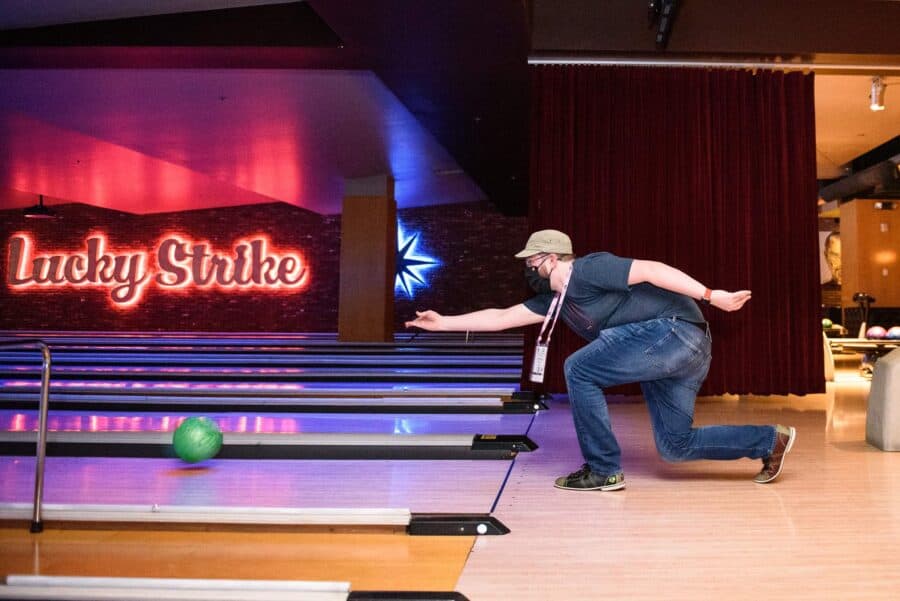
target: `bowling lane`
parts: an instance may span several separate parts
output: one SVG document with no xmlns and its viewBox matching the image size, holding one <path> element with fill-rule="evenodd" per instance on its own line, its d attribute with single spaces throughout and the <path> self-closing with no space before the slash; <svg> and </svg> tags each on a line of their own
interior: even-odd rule
<svg viewBox="0 0 900 601">
<path fill-rule="evenodd" d="M 310 354 L 298 352 L 293 354 L 260 351 L 253 353 L 206 353 L 194 351 L 162 351 L 151 353 L 108 353 L 105 348 L 103 354 L 96 351 L 80 353 L 64 352 L 54 347 L 53 365 L 61 373 L 88 371 L 87 366 L 100 366 L 92 371 L 107 371 L 118 365 L 138 365 L 143 371 L 166 373 L 164 366 L 179 365 L 197 366 L 234 365 L 241 367 L 308 367 L 312 366 L 377 368 L 388 366 L 421 366 L 424 362 L 431 366 L 479 367 L 484 365 L 517 367 L 521 365 L 521 354 L 448 354 L 429 356 L 420 353 L 398 352 L 389 357 L 363 352 L 332 354 Z M 42 358 L 34 353 L 26 353 L 0 352 L 0 369 L 6 371 L 39 372 Z M 139 368 L 128 368 L 133 371 Z"/>
<path fill-rule="evenodd" d="M 360 381 L 398 382 L 410 379 L 424 382 L 467 381 L 490 382 L 514 382 L 520 371 L 521 363 L 506 367 L 445 367 L 438 369 L 430 366 L 406 367 L 393 368 L 389 366 L 380 368 L 356 367 L 339 369 L 331 367 L 289 368 L 266 368 L 178 367 L 161 368 L 139 367 L 54 367 L 54 382 L 93 378 L 101 382 L 108 380 L 120 380 L 125 377 L 135 380 L 157 381 L 162 378 L 188 377 L 194 379 L 208 379 L 226 381 L 262 380 L 271 381 L 311 381 L 315 382 L 334 381 Z M 25 368 L 16 368 L 3 372 L 17 375 L 39 377 L 40 371 L 37 367 L 30 371 Z"/>
<path fill-rule="evenodd" d="M 460 333 L 440 332 L 417 332 L 414 336 L 407 333 L 396 333 L 394 342 L 350 342 L 338 341 L 336 333 L 270 333 L 256 332 L 247 334 L 215 332 L 174 333 L 160 332 L 60 332 L 15 330 L 0 332 L 0 336 L 10 341 L 26 339 L 41 339 L 59 349 L 94 349 L 100 347 L 107 349 L 201 349 L 205 348 L 238 350 L 250 348 L 293 349 L 322 348 L 329 352 L 336 348 L 373 350 L 386 349 L 442 349 L 473 350 L 481 353 L 485 348 L 503 349 L 521 349 L 522 339 L 521 334 L 481 332 L 471 336 Z"/>
<path fill-rule="evenodd" d="M 509 395 L 517 388 L 509 383 L 460 381 L 449 383 L 438 383 L 399 381 L 362 381 L 358 379 L 344 382 L 247 382 L 199 382 L 183 381 L 137 382 L 125 380 L 121 381 L 61 381 L 51 380 L 51 390 L 63 394 L 67 391 L 87 393 L 97 391 L 119 391 L 132 394 L 151 393 L 184 393 L 205 394 L 210 393 L 269 394 L 292 393 L 296 394 L 311 393 L 355 394 L 366 393 L 405 393 L 416 392 L 433 396 L 469 393 Z M 40 380 L 16 379 L 0 380 L 0 390 L 34 394 L 36 400 L 40 387 Z"/>
<path fill-rule="evenodd" d="M 416 513 L 489 513 L 512 461 L 421 460 L 395 461 L 367 460 L 357 461 L 335 460 L 211 460 L 191 466 L 176 459 L 146 459 L 91 457 L 49 457 L 46 462 L 44 502 L 64 504 L 121 504 L 315 508 L 404 508 Z M 35 461 L 34 457 L 0 456 L 0 504 L 32 502 Z"/>
<path fill-rule="evenodd" d="M 504 410 L 504 399 L 509 399 L 515 390 L 513 386 L 494 383 L 479 384 L 474 382 L 428 383 L 352 381 L 347 382 L 203 382 L 186 380 L 179 382 L 136 382 L 127 381 L 51 381 L 51 412 L 63 409 L 90 411 L 100 408 L 113 408 L 156 412 L 229 410 L 247 412 L 263 411 L 294 412 L 352 411 L 383 412 L 400 409 L 405 412 L 432 412 L 438 410 L 496 412 Z M 0 380 L 0 408 L 30 410 L 36 407 L 41 383 L 36 380 Z"/>
<path fill-rule="evenodd" d="M 266 434 L 299 433 L 418 434 L 525 434 L 533 421 L 534 414 L 406 414 L 300 413 L 276 413 L 180 412 L 176 413 L 99 411 L 87 412 L 56 410 L 48 415 L 48 432 L 173 432 L 186 417 L 204 416 L 213 420 L 223 432 Z M 38 427 L 38 411 L 14 410 L 0 410 L 0 432 L 36 432 Z"/>
</svg>

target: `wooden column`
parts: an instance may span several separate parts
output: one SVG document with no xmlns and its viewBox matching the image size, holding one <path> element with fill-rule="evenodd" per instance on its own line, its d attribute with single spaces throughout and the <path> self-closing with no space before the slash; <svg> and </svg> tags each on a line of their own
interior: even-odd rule
<svg viewBox="0 0 900 601">
<path fill-rule="evenodd" d="M 854 293 L 862 291 L 874 296 L 876 300 L 874 306 L 879 308 L 900 307 L 900 229 L 900 202 L 893 200 L 856 199 L 840 206 L 840 226 L 842 246 L 841 257 L 843 276 L 841 303 L 843 307 L 855 307 L 856 303 L 851 299 Z"/>
<path fill-rule="evenodd" d="M 393 342 L 395 261 L 397 239 L 394 182 L 390 175 L 346 180 L 341 222 L 340 287 L 338 337 L 339 341 L 370 342 Z"/>
</svg>

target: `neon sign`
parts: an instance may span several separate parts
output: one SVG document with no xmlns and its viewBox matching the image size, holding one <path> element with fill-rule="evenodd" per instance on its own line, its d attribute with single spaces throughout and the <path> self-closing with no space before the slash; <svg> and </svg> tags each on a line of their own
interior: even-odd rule
<svg viewBox="0 0 900 601">
<path fill-rule="evenodd" d="M 419 232 L 409 233 L 405 232 L 399 221 L 397 225 L 398 243 L 396 258 L 396 268 L 395 291 L 401 291 L 409 298 L 413 298 L 416 288 L 427 286 L 424 276 L 426 271 L 439 265 L 439 261 L 425 254 L 418 249 Z"/>
<path fill-rule="evenodd" d="M 45 289 L 71 286 L 107 289 L 114 307 L 131 308 L 142 299 L 147 286 L 152 285 L 162 290 L 195 289 L 258 290 L 302 290 L 309 282 L 308 264 L 300 253 L 273 250 L 268 237 L 264 235 L 238 240 L 229 252 L 216 251 L 207 241 L 196 241 L 177 234 L 167 234 L 158 243 L 153 251 L 120 248 L 116 253 L 109 250 L 108 237 L 103 233 L 90 234 L 82 251 L 38 254 L 31 236 L 26 233 L 17 233 L 9 238 L 7 284 L 13 290 Z"/>
</svg>

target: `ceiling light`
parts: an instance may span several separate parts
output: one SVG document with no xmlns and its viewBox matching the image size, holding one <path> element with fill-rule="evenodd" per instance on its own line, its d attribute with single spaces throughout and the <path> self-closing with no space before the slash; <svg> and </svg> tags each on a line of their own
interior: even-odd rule
<svg viewBox="0 0 900 601">
<path fill-rule="evenodd" d="M 886 85 L 880 76 L 876 76 L 872 78 L 870 94 L 870 110 L 875 111 L 880 111 L 885 110 L 885 91 Z"/>
</svg>

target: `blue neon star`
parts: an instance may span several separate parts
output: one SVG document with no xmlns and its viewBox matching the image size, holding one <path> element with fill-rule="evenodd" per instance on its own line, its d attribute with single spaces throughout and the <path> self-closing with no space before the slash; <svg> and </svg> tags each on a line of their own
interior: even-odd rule
<svg viewBox="0 0 900 601">
<path fill-rule="evenodd" d="M 419 232 L 407 234 L 398 221 L 397 227 L 398 239 L 398 246 L 396 256 L 396 269 L 395 290 L 401 291 L 409 298 L 413 298 L 416 288 L 428 286 L 424 277 L 426 271 L 440 264 L 437 260 L 424 254 L 418 250 Z"/>
</svg>

